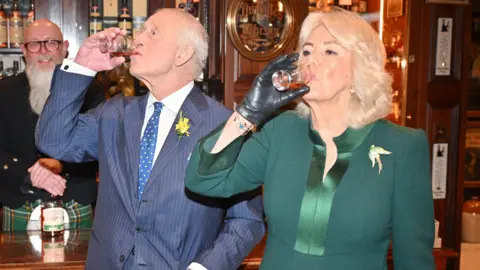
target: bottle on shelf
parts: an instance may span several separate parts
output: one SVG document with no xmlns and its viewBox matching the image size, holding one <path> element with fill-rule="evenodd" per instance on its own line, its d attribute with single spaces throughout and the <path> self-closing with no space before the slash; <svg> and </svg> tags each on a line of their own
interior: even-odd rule
<svg viewBox="0 0 480 270">
<path fill-rule="evenodd" d="M 359 8 L 358 7 L 359 11 L 357 12 L 362 13 L 367 13 L 367 1 L 365 0 L 359 0 L 358 6 Z"/>
<path fill-rule="evenodd" d="M 352 2 L 352 0 L 339 0 L 338 5 L 342 8 L 349 11 L 351 10 Z"/>
<path fill-rule="evenodd" d="M 0 59 L 0 80 L 3 79 L 4 75 L 4 68 L 3 63 L 4 65 L 3 60 L 4 59 Z"/>
<path fill-rule="evenodd" d="M 8 46 L 8 32 L 7 19 L 8 19 L 5 12 L 3 4 L 0 4 L 0 48 L 7 48 Z"/>
<path fill-rule="evenodd" d="M 9 19 L 9 36 L 10 48 L 19 48 L 23 42 L 23 21 L 19 7 L 18 0 L 14 0 L 10 14 Z"/>
<path fill-rule="evenodd" d="M 359 10 L 359 0 L 352 0 L 352 4 L 351 9 L 352 12 L 357 12 L 358 14 Z"/>
<path fill-rule="evenodd" d="M 19 72 L 19 61 L 13 61 L 13 75 L 17 75 Z"/>
<path fill-rule="evenodd" d="M 92 35 L 103 30 L 103 20 L 99 6 L 97 2 L 97 0 L 94 0 L 92 4 L 90 15 L 90 35 Z"/>
<path fill-rule="evenodd" d="M 130 14 L 127 2 L 127 0 L 123 0 L 122 2 L 121 11 L 118 18 L 118 27 L 127 31 L 127 35 L 130 36 L 132 36 L 132 18 Z"/>
<path fill-rule="evenodd" d="M 24 27 L 27 28 L 35 19 L 35 9 L 34 0 L 30 0 L 29 10 L 26 17 L 25 18 Z"/>
</svg>

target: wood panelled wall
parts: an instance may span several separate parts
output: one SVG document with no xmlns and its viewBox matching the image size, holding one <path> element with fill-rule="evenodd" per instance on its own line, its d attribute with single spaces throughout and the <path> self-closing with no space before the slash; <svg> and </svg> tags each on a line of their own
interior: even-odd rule
<svg viewBox="0 0 480 270">
<path fill-rule="evenodd" d="M 469 69 L 468 64 L 471 21 L 471 5 L 462 5 L 428 4 L 423 1 L 411 0 L 409 10 L 408 49 L 409 55 L 406 112 L 407 116 L 406 125 L 423 129 L 427 132 L 431 146 L 435 143 L 448 143 L 447 195 L 445 199 L 435 199 L 435 218 L 440 221 L 440 235 L 443 245 L 460 252 L 461 236 L 461 211 L 463 200 L 463 177 L 467 99 L 469 78 Z M 435 76 L 435 61 L 438 18 L 445 17 L 453 19 L 453 34 L 451 66 L 451 76 Z M 454 259 L 449 262 L 447 270 L 459 269 L 459 259 Z"/>
</svg>

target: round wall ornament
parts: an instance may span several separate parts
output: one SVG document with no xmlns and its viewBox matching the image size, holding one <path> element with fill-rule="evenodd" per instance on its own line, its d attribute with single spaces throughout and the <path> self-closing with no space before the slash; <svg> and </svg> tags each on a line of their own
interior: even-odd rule
<svg viewBox="0 0 480 270">
<path fill-rule="evenodd" d="M 242 55 L 252 60 L 261 61 L 266 61 L 278 56 L 290 40 L 293 34 L 294 28 L 294 21 L 293 10 L 289 0 L 236 0 L 230 2 L 227 14 L 227 30 L 234 46 Z"/>
</svg>

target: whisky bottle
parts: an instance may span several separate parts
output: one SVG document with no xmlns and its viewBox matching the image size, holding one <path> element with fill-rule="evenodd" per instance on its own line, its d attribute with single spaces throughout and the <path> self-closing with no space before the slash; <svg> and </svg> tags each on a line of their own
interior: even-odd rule
<svg viewBox="0 0 480 270">
<path fill-rule="evenodd" d="M 352 0 L 339 0 L 339 6 L 344 9 L 350 11 L 352 4 Z"/>
<path fill-rule="evenodd" d="M 352 0 L 352 2 L 351 11 L 354 12 L 358 13 L 359 11 L 359 0 Z"/>
<path fill-rule="evenodd" d="M 16 76 L 19 72 L 19 61 L 13 61 L 13 75 Z"/>
<path fill-rule="evenodd" d="M 10 48 L 19 48 L 23 42 L 23 20 L 19 9 L 19 5 L 17 0 L 14 0 L 12 9 L 10 13 L 9 20 L 9 28 Z"/>
<path fill-rule="evenodd" d="M 0 4 L 0 48 L 7 48 L 8 46 L 8 34 L 7 21 L 7 17 L 4 8 L 3 4 Z"/>
<path fill-rule="evenodd" d="M 127 2 L 127 0 L 123 0 L 122 2 L 121 11 L 118 18 L 118 26 L 120 29 L 124 29 L 127 31 L 127 35 L 130 36 L 132 36 L 132 18 L 130 14 Z"/>
<path fill-rule="evenodd" d="M 30 5 L 29 10 L 26 17 L 25 18 L 24 27 L 27 28 L 34 21 L 35 17 L 35 6 L 33 0 L 30 0 Z"/>
<path fill-rule="evenodd" d="M 5 75 L 4 72 L 4 66 L 3 59 L 0 59 L 0 80 L 3 79 L 4 75 Z"/>
<path fill-rule="evenodd" d="M 367 1 L 365 0 L 360 0 L 359 3 L 359 13 L 367 13 Z"/>
<path fill-rule="evenodd" d="M 92 4 L 90 15 L 90 35 L 92 35 L 103 30 L 103 21 L 100 9 L 98 5 L 96 0 L 94 0 Z"/>
</svg>

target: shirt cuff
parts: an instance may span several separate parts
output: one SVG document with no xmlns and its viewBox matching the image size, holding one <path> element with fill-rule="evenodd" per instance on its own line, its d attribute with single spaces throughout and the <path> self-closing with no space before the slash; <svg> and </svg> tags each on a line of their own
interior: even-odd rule
<svg viewBox="0 0 480 270">
<path fill-rule="evenodd" d="M 193 262 L 188 266 L 187 270 L 209 270 L 200 264 L 195 262 Z"/>
<path fill-rule="evenodd" d="M 68 59 L 64 59 L 63 61 L 60 69 L 66 72 L 79 74 L 82 75 L 93 77 L 95 76 L 97 72 L 88 68 L 83 66 L 76 63 L 72 60 Z"/>
</svg>

